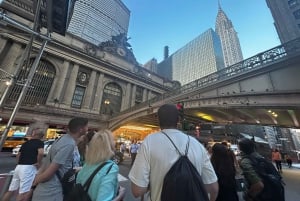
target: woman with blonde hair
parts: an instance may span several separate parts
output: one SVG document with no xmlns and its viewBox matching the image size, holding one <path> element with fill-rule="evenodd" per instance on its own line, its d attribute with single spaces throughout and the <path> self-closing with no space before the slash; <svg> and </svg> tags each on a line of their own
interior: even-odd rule
<svg viewBox="0 0 300 201">
<path fill-rule="evenodd" d="M 81 183 L 83 186 L 87 180 L 90 176 L 101 164 L 106 163 L 97 173 L 94 177 L 88 190 L 88 193 L 92 201 L 112 201 L 117 195 L 119 186 L 118 185 L 118 176 L 119 168 L 111 159 L 114 154 L 114 143 L 112 133 L 108 130 L 103 130 L 94 134 L 92 138 L 86 147 L 85 154 L 85 163 L 82 168 L 79 172 L 77 176 L 76 183 Z"/>
</svg>

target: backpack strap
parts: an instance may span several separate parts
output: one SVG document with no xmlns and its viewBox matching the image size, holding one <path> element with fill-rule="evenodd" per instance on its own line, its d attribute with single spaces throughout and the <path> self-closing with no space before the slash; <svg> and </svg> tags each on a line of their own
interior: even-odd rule
<svg viewBox="0 0 300 201">
<path fill-rule="evenodd" d="M 181 153 L 178 148 L 177 148 L 175 144 L 167 134 L 163 131 L 161 131 L 170 141 L 173 145 L 180 156 L 183 156 L 183 154 L 181 154 Z M 188 135 L 188 143 L 187 143 L 185 152 L 184 156 L 187 156 L 188 152 L 190 139 Z"/>
<path fill-rule="evenodd" d="M 92 181 L 95 175 L 107 164 L 109 163 L 107 162 L 105 162 L 103 163 L 97 167 L 94 171 L 90 176 L 86 182 L 84 183 L 83 187 L 85 190 L 87 192 Z M 108 173 L 111 168 L 113 164 L 112 164 L 106 174 Z"/>
</svg>

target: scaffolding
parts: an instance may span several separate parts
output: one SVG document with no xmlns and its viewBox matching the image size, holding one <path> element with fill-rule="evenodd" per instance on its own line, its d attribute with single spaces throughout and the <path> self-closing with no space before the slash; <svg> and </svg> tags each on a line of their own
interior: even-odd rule
<svg viewBox="0 0 300 201">
<path fill-rule="evenodd" d="M 39 0 L 33 4 L 34 16 L 33 26 L 31 27 L 25 25 L 7 16 L 4 12 L 0 12 L 0 20 L 1 20 L 21 30 L 30 34 L 30 38 L 23 53 L 20 61 L 16 71 L 13 75 L 4 71 L 0 69 L 0 81 L 8 78 L 11 83 L 7 87 L 1 98 L 0 107 L 2 107 L 10 89 L 15 83 L 15 77 L 23 66 L 28 64 L 28 62 L 33 43 L 37 37 L 42 40 L 41 46 L 40 46 L 38 54 L 35 59 L 30 69 L 28 76 L 25 81 L 23 85 L 22 90 L 19 96 L 16 104 L 5 128 L 2 134 L 0 144 L 0 152 L 6 139 L 8 133 L 14 121 L 16 115 L 24 99 L 26 94 L 37 68 L 45 48 L 47 44 L 51 39 L 50 33 L 52 30 L 52 12 L 47 11 L 52 10 L 53 2 L 58 0 L 46 0 L 46 7 L 47 13 L 46 18 L 49 22 L 47 22 L 47 33 L 45 34 L 40 33 L 39 28 L 42 22 L 41 17 L 41 10 L 42 6 L 45 2 L 45 0 Z M 69 4 L 69 0 L 66 0 L 63 2 Z M 63 21 L 66 21 L 66 19 L 60 19 Z M 66 18 L 71 17 L 66 15 Z"/>
</svg>

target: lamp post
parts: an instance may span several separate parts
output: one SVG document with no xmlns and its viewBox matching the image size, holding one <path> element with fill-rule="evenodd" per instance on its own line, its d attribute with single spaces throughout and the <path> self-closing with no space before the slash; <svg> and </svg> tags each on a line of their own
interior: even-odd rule
<svg viewBox="0 0 300 201">
<path fill-rule="evenodd" d="M 105 99 L 104 103 L 105 105 L 105 112 L 103 113 L 108 114 L 109 111 L 106 111 L 109 109 L 109 105 L 110 103 L 109 99 Z"/>
</svg>

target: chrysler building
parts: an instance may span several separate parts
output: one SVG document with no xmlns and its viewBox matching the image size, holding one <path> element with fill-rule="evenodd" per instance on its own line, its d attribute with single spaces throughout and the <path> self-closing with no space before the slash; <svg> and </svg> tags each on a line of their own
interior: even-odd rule
<svg viewBox="0 0 300 201">
<path fill-rule="evenodd" d="M 237 34 L 237 33 L 234 28 L 232 23 L 221 8 L 220 4 L 219 2 L 219 7 L 217 16 L 216 21 L 215 30 L 216 32 L 219 36 L 221 41 L 222 51 L 223 51 L 225 67 L 227 67 L 239 62 L 243 60 L 242 52 Z"/>
</svg>

